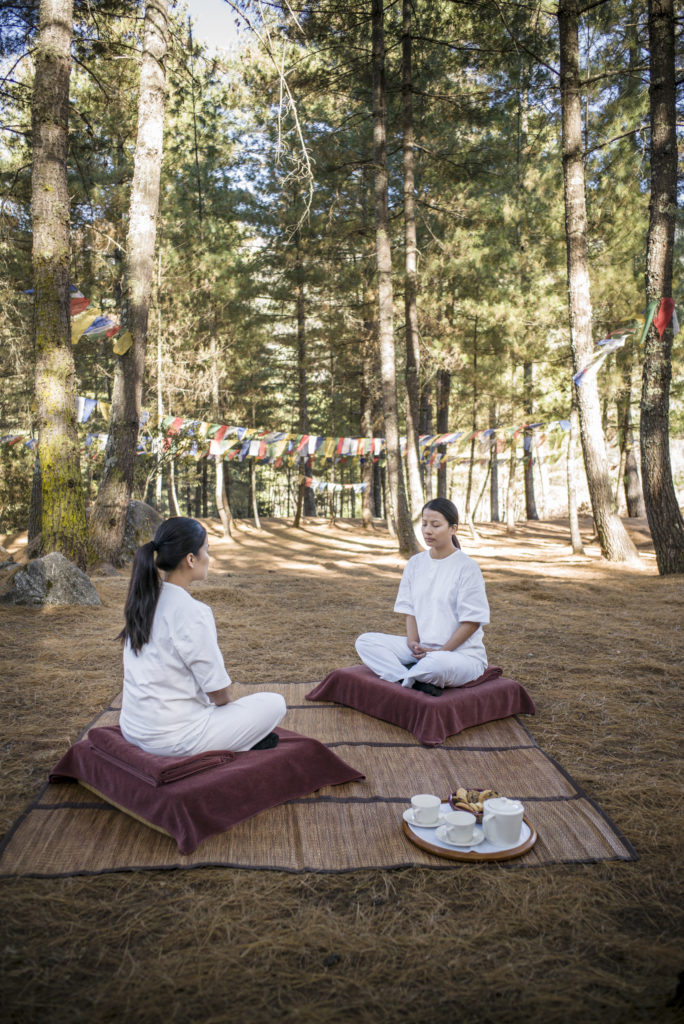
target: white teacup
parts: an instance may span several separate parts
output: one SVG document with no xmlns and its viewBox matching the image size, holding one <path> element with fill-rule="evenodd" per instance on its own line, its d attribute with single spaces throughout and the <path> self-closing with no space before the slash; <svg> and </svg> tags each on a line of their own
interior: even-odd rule
<svg viewBox="0 0 684 1024">
<path fill-rule="evenodd" d="M 509 847 L 517 845 L 520 840 L 524 809 L 522 802 L 504 797 L 496 797 L 485 801 L 483 807 L 483 815 L 482 824 L 486 839 L 494 845 L 502 847 Z"/>
<path fill-rule="evenodd" d="M 438 823 L 441 805 L 441 799 L 437 796 L 430 794 L 416 794 L 411 799 L 411 803 L 414 820 L 418 825 L 432 825 Z"/>
<path fill-rule="evenodd" d="M 470 843 L 473 838 L 475 822 L 476 820 L 475 815 L 466 811 L 459 810 L 450 812 L 444 817 L 446 835 L 449 841 L 457 845 Z"/>
</svg>

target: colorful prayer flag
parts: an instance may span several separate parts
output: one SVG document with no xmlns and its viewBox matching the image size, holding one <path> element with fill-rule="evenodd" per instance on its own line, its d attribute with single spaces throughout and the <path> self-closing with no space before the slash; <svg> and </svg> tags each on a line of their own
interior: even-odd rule
<svg viewBox="0 0 684 1024">
<path fill-rule="evenodd" d="M 660 304 L 658 311 L 653 320 L 653 324 L 658 331 L 660 338 L 672 319 L 674 311 L 674 300 L 671 298 L 662 298 Z"/>
</svg>

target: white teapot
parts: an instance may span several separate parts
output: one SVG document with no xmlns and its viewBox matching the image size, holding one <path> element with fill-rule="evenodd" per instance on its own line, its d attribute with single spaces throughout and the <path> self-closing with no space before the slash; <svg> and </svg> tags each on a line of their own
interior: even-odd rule
<svg viewBox="0 0 684 1024">
<path fill-rule="evenodd" d="M 504 797 L 497 797 L 484 801 L 482 825 L 486 839 L 494 845 L 501 847 L 512 847 L 517 845 L 520 841 L 524 809 L 522 802 Z"/>
</svg>

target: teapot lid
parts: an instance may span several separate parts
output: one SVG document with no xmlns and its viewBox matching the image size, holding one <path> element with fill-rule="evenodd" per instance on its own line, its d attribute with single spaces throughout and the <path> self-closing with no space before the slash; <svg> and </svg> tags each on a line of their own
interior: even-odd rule
<svg viewBox="0 0 684 1024">
<path fill-rule="evenodd" d="M 485 801 L 484 808 L 489 811 L 499 814 L 514 814 L 518 813 L 524 809 L 522 803 L 517 800 L 504 797 L 491 798 Z"/>
</svg>

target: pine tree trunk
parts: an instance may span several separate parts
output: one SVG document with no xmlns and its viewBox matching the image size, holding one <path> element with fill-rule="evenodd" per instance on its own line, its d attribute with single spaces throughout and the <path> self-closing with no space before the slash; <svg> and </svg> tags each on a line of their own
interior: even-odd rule
<svg viewBox="0 0 684 1024">
<path fill-rule="evenodd" d="M 130 331 L 134 342 L 128 352 L 118 357 L 109 432 L 105 455 L 105 466 L 91 521 L 91 541 L 96 556 L 119 564 L 127 510 L 132 491 L 141 406 L 152 280 L 161 168 L 166 81 L 165 64 L 168 28 L 168 0 L 147 0 L 144 25 L 143 49 L 139 91 L 137 135 L 124 273 L 124 297 L 122 307 L 122 326 Z"/>
<path fill-rule="evenodd" d="M 526 170 L 529 160 L 528 136 L 529 132 L 529 90 L 523 68 L 523 57 L 519 54 L 518 75 L 518 112 L 517 157 L 518 218 L 516 231 L 519 265 L 520 290 L 523 295 L 527 293 L 529 286 L 529 276 L 527 262 L 528 239 L 525 227 L 525 202 L 527 194 Z M 535 496 L 533 464 L 533 431 L 526 428 L 524 432 L 524 445 L 523 472 L 526 520 L 539 520 Z M 527 423 L 532 423 L 534 416 L 534 367 L 532 362 L 525 361 L 523 367 L 523 406 Z M 524 326 L 522 342 L 524 350 L 528 348 L 527 330 Z"/>
<path fill-rule="evenodd" d="M 380 353 L 389 496 L 401 555 L 407 557 L 421 550 L 414 532 L 405 491 L 399 438 L 393 318 L 393 302 L 391 253 L 389 227 L 386 125 L 385 58 L 383 14 L 383 0 L 371 0 L 372 26 L 373 132 L 374 196 L 378 290 L 378 329 Z"/>
<path fill-rule="evenodd" d="M 677 163 L 674 19 L 673 0 L 649 0 L 648 10 L 650 53 L 651 193 L 647 254 L 646 293 L 648 302 L 672 297 L 672 268 L 677 199 Z M 660 338 L 657 328 L 652 325 L 647 335 L 643 369 L 641 408 L 641 461 L 644 499 L 659 572 L 663 575 L 684 572 L 684 524 L 675 493 L 670 459 L 668 418 L 673 331 L 671 321 Z"/>
<path fill-rule="evenodd" d="M 449 371 L 440 368 L 437 373 L 436 403 L 437 407 L 436 428 L 438 435 L 447 433 L 449 429 L 449 414 L 451 379 Z M 437 474 L 437 497 L 447 498 L 447 465 L 440 459 Z M 442 455 L 447 453 L 446 445 L 440 445 L 437 451 Z"/>
<path fill-rule="evenodd" d="M 216 506 L 222 526 L 224 539 L 233 540 L 233 518 L 229 500 L 226 491 L 224 479 L 224 463 L 222 454 L 217 453 L 215 457 L 215 487 L 214 491 Z M 220 375 L 219 354 L 216 339 L 216 324 L 215 321 L 210 344 L 210 367 L 212 387 L 212 415 L 215 422 L 220 422 Z"/>
<path fill-rule="evenodd" d="M 404 284 L 405 302 L 406 378 L 406 466 L 412 519 L 417 521 L 424 503 L 418 444 L 420 359 L 417 301 L 417 241 L 415 199 L 415 173 L 412 76 L 412 34 L 411 19 L 413 0 L 403 0 L 402 53 L 403 176 L 405 251 L 405 279 Z"/>
<path fill-rule="evenodd" d="M 157 347 L 156 356 L 157 386 L 157 430 L 160 431 L 163 414 L 163 391 L 162 326 L 161 295 L 162 259 L 160 252 L 158 259 L 156 298 L 157 306 Z M 156 466 L 156 478 L 155 495 L 157 511 L 162 514 L 163 457 L 163 449 L 161 437 L 157 434 L 154 443 Z"/>
<path fill-rule="evenodd" d="M 511 534 L 515 532 L 515 478 L 517 459 L 517 454 L 516 437 L 511 437 L 511 448 L 509 460 L 509 468 L 506 497 L 506 525 L 507 533 Z"/>
<path fill-rule="evenodd" d="M 168 463 L 167 490 L 169 505 L 169 511 L 171 516 L 179 516 L 180 512 L 175 481 L 175 463 L 173 457 L 171 456 Z"/>
<path fill-rule="evenodd" d="M 537 466 L 541 511 L 541 516 L 544 520 L 547 516 L 547 511 L 546 498 L 547 488 L 545 483 L 546 477 L 546 468 L 543 454 L 538 454 L 539 445 L 536 437 L 533 434 L 532 442 L 533 466 Z"/>
<path fill-rule="evenodd" d="M 28 522 L 27 539 L 29 543 L 41 535 L 42 524 L 42 484 L 40 468 L 40 462 L 38 452 L 36 452 L 32 478 L 32 488 Z"/>
<path fill-rule="evenodd" d="M 374 321 L 367 319 L 364 324 L 363 357 L 363 373 L 360 386 L 361 424 L 362 433 L 365 438 L 373 439 L 373 433 L 372 399 L 369 386 L 369 382 L 373 379 L 373 353 L 376 347 Z M 371 450 L 364 458 L 361 470 L 362 481 L 366 485 L 362 497 L 362 520 L 364 529 L 372 529 L 374 494 L 373 451 Z M 365 304 L 366 308 L 370 308 L 370 304 Z"/>
<path fill-rule="evenodd" d="M 202 518 L 203 514 L 203 486 L 201 460 L 197 460 L 195 463 L 194 510 L 194 514 L 197 519 Z"/>
<path fill-rule="evenodd" d="M 576 441 L 579 429 L 579 418 L 576 404 L 573 398 L 570 416 L 570 428 L 568 441 L 567 464 L 567 476 L 568 510 L 572 549 L 575 554 L 585 554 L 579 527 L 576 490 Z"/>
<path fill-rule="evenodd" d="M 309 422 L 308 398 L 307 354 L 306 318 L 304 277 L 301 254 L 301 234 L 298 228 L 295 233 L 295 292 L 298 386 L 299 430 L 301 434 L 308 434 L 310 429 Z M 301 460 L 300 465 L 300 491 L 303 515 L 307 517 L 315 517 L 316 513 L 315 498 L 311 487 L 305 486 L 304 479 L 309 471 L 307 467 L 308 460 Z M 299 515 L 295 525 L 299 526 Z"/>
<path fill-rule="evenodd" d="M 631 408 L 627 407 L 628 417 L 624 430 L 625 443 L 623 473 L 623 482 L 628 518 L 640 518 L 646 516 L 646 511 L 635 451 L 635 441 L 631 419 Z"/>
<path fill-rule="evenodd" d="M 57 551 L 84 569 L 87 561 L 87 528 L 76 419 L 75 375 L 70 329 L 70 221 L 66 163 L 73 22 L 73 0 L 41 0 L 38 42 L 35 54 L 35 72 L 32 111 L 32 199 L 35 372 L 36 423 L 39 433 L 37 456 L 40 468 L 40 517 L 41 551 Z M 33 522 L 38 520 L 38 502 L 34 501 Z"/>
<path fill-rule="evenodd" d="M 257 529 L 261 529 L 261 525 L 258 508 L 256 476 L 256 458 L 249 458 L 249 473 L 250 493 L 253 516 L 255 525 Z"/>
<path fill-rule="evenodd" d="M 490 437 L 490 522 L 500 522 L 499 499 L 498 447 L 498 442 L 496 434 L 497 416 L 497 409 L 495 401 L 492 400 L 490 406 L 489 417 L 490 429 L 494 430 Z"/>
<path fill-rule="evenodd" d="M 472 432 L 465 501 L 465 513 L 464 522 L 470 526 L 471 535 L 473 540 L 479 540 L 474 524 L 474 515 L 472 509 L 472 499 L 473 477 L 475 457 L 476 435 L 478 429 L 479 407 L 478 345 L 478 329 L 479 323 L 477 315 L 474 322 L 473 347 L 472 400 L 472 415 L 471 424 Z"/>
<path fill-rule="evenodd" d="M 633 518 L 645 517 L 646 513 L 636 459 L 631 407 L 632 399 L 633 344 L 630 339 L 622 350 L 616 352 L 616 363 L 621 373 L 622 385 L 616 401 L 621 472 L 618 476 L 616 492 L 616 506 L 620 487 L 623 485 L 628 517 Z"/>
<path fill-rule="evenodd" d="M 538 520 L 539 516 L 537 510 L 534 483 L 534 431 L 526 428 L 523 433 L 525 456 L 523 460 L 526 515 L 527 520 Z M 531 423 L 534 416 L 533 386 L 534 382 L 534 368 L 532 363 L 526 361 L 523 368 L 524 390 L 524 407 L 527 423 Z"/>
<path fill-rule="evenodd" d="M 579 61 L 578 0 L 561 0 L 559 8 L 562 130 L 562 138 L 569 315 L 574 368 L 576 373 L 588 362 L 592 352 L 592 316 L 587 248 L 587 227 L 583 152 Z M 595 524 L 602 554 L 607 559 L 615 561 L 638 561 L 638 555 L 622 523 L 612 510 L 612 493 L 596 378 L 590 374 L 576 389 L 585 468 Z"/>
<path fill-rule="evenodd" d="M 426 382 L 421 390 L 420 403 L 420 411 L 419 434 L 426 435 L 433 435 L 432 408 L 432 388 L 431 383 Z M 433 495 L 432 478 L 432 469 L 425 461 L 421 461 L 421 473 L 425 498 L 426 502 L 432 499 Z"/>
<path fill-rule="evenodd" d="M 209 495 L 208 476 L 208 464 L 206 454 L 200 459 L 201 469 L 201 487 L 202 509 L 202 515 L 204 518 L 208 518 L 209 512 L 208 493 Z"/>
<path fill-rule="evenodd" d="M 372 467 L 373 475 L 373 494 L 374 514 L 375 518 L 381 519 L 383 515 L 384 481 L 384 475 L 380 466 L 379 461 L 374 458 Z"/>
</svg>

